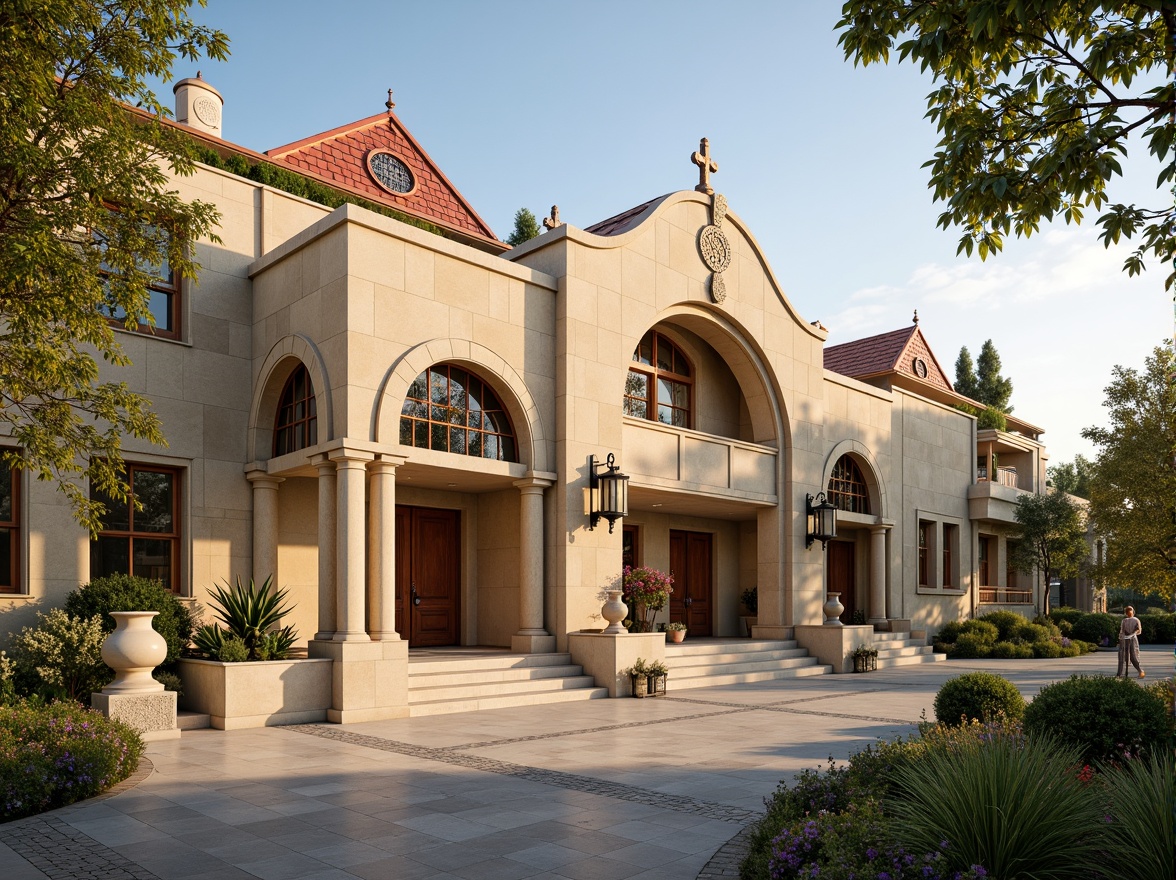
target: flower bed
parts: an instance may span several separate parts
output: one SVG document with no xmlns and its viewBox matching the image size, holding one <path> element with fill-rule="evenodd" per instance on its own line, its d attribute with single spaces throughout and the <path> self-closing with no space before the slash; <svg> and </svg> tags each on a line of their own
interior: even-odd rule
<svg viewBox="0 0 1176 880">
<path fill-rule="evenodd" d="M 106 719 L 101 713 L 83 708 L 72 702 L 57 702 L 46 705 L 31 701 L 21 701 L 12 706 L 0 707 L 0 821 L 7 821 L 69 804 L 98 794 L 129 776 L 137 768 L 143 748 L 139 735 L 123 723 Z"/>
</svg>

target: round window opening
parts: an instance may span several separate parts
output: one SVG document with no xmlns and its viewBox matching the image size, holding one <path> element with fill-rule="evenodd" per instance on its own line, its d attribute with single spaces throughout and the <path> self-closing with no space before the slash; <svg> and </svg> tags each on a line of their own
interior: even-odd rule
<svg viewBox="0 0 1176 880">
<path fill-rule="evenodd" d="M 411 171 L 404 162 L 389 152 L 383 151 L 374 151 L 368 155 L 368 165 L 371 175 L 381 187 L 393 193 L 402 194 L 411 192 L 415 186 L 415 180 Z"/>
</svg>

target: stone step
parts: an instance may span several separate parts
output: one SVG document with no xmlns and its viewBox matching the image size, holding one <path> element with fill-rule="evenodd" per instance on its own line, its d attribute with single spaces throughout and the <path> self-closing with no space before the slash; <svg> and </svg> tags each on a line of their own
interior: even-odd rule
<svg viewBox="0 0 1176 880">
<path fill-rule="evenodd" d="M 692 642 L 688 639 L 681 643 L 667 643 L 667 655 L 688 655 L 699 656 L 726 653 L 748 653 L 762 651 L 797 649 L 798 645 L 796 640 L 750 640 L 710 642 L 704 641 Z"/>
<path fill-rule="evenodd" d="M 878 651 L 878 659 L 918 655 L 918 654 L 929 653 L 932 649 L 926 646 L 908 644 L 904 644 L 891 647 L 886 647 L 874 644 Z"/>
<path fill-rule="evenodd" d="M 672 671 L 667 681 L 667 692 L 671 694 L 675 691 L 679 690 L 747 683 L 800 678 L 828 674 L 832 673 L 832 665 L 817 665 L 815 658 L 811 658 L 811 665 L 763 672 L 750 672 L 703 676 L 691 678 L 682 678 L 676 675 Z"/>
<path fill-rule="evenodd" d="M 889 658 L 884 658 L 880 655 L 877 661 L 877 667 L 880 669 L 939 662 L 947 660 L 947 655 L 932 653 L 928 647 L 925 653 Z"/>
<path fill-rule="evenodd" d="M 599 687 L 581 687 L 576 689 L 544 691 L 529 693 L 503 693 L 463 699 L 451 698 L 420 702 L 410 701 L 409 711 L 411 717 L 456 713 L 501 708 L 608 698 L 607 688 Z"/>
<path fill-rule="evenodd" d="M 675 678 L 695 678 L 744 673 L 769 672 L 774 670 L 793 669 L 812 665 L 816 663 L 816 659 L 806 654 L 788 658 L 749 659 L 735 662 L 721 662 L 713 664 L 685 664 L 667 659 L 667 665 Z"/>
<path fill-rule="evenodd" d="M 904 641 L 908 639 L 908 634 L 904 632 L 875 631 L 872 636 L 872 640 L 875 644 L 884 642 L 897 641 Z"/>
<path fill-rule="evenodd" d="M 473 668 L 465 667 L 456 669 L 450 666 L 431 672 L 419 672 L 414 666 L 410 667 L 408 690 L 442 687 L 453 687 L 470 684 L 487 683 L 512 683 L 582 676 L 582 667 L 568 663 L 563 665 L 537 666 Z M 567 659 L 568 655 L 558 655 Z"/>
<path fill-rule="evenodd" d="M 704 654 L 693 654 L 672 650 L 667 647 L 666 660 L 669 665 L 715 665 L 734 662 L 767 661 L 809 657 L 807 650 L 798 647 L 754 652 L 728 652 Z"/>
<path fill-rule="evenodd" d="M 211 728 L 211 716 L 207 714 L 183 710 L 177 711 L 177 727 L 182 731 L 187 730 L 206 729 Z"/>
<path fill-rule="evenodd" d="M 581 689 L 595 687 L 595 682 L 591 676 L 583 675 L 581 669 L 581 674 L 560 676 L 555 678 L 505 682 L 498 680 L 477 680 L 460 683 L 428 684 L 418 683 L 413 676 L 409 678 L 408 697 L 410 706 L 417 703 L 444 699 L 463 700 L 503 694 L 520 695 Z"/>
<path fill-rule="evenodd" d="M 408 669 L 411 676 L 436 672 L 483 671 L 495 669 L 513 669 L 555 666 L 566 666 L 571 664 L 571 657 L 569 653 L 534 654 L 514 654 L 503 650 L 500 655 L 472 655 L 464 658 L 461 654 L 438 657 L 415 657 L 410 654 Z"/>
</svg>

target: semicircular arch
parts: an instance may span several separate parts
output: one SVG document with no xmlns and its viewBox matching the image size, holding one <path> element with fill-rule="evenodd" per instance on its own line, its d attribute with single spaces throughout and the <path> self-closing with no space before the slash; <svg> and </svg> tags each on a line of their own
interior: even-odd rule
<svg viewBox="0 0 1176 880">
<path fill-rule="evenodd" d="M 269 459 L 279 398 L 286 381 L 299 364 L 306 366 L 314 391 L 320 427 L 320 442 L 333 439 L 333 409 L 328 375 L 322 355 L 312 341 L 301 333 L 282 337 L 269 351 L 254 384 L 247 434 L 247 461 L 255 461 Z"/>
<path fill-rule="evenodd" d="M 441 338 L 418 344 L 396 360 L 386 374 L 377 397 L 372 422 L 372 434 L 374 442 L 398 444 L 400 415 L 410 384 L 422 373 L 434 364 L 447 363 L 462 366 L 490 385 L 500 398 L 512 422 L 522 462 L 535 471 L 550 471 L 552 458 L 548 437 L 539 407 L 522 376 L 504 359 L 492 350 L 476 342 L 447 338 Z"/>
<path fill-rule="evenodd" d="M 856 440 L 843 440 L 836 444 L 826 458 L 822 469 L 821 491 L 827 491 L 836 463 L 844 456 L 848 455 L 860 468 L 867 485 L 873 515 L 885 519 L 889 518 L 888 500 L 885 485 L 881 477 L 881 471 L 874 456 L 865 445 Z"/>
</svg>

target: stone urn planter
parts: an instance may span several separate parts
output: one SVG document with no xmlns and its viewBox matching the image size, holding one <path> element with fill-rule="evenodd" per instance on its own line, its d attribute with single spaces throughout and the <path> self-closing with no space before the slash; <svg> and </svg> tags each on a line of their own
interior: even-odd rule
<svg viewBox="0 0 1176 880">
<path fill-rule="evenodd" d="M 103 643 L 101 650 L 102 659 L 115 673 L 115 679 L 102 692 L 109 694 L 155 693 L 164 691 L 164 686 L 152 677 L 152 671 L 166 659 L 167 649 L 166 639 L 152 628 L 152 619 L 159 614 L 155 611 L 110 612 L 116 623 L 116 628 Z"/>
<path fill-rule="evenodd" d="M 839 618 L 845 609 L 844 605 L 840 602 L 840 592 L 829 592 L 827 600 L 823 607 L 823 612 L 826 618 L 822 624 L 826 626 L 842 626 L 843 624 Z"/>
<path fill-rule="evenodd" d="M 628 615 L 628 608 L 621 599 L 622 591 L 618 590 L 608 590 L 607 595 L 607 601 L 601 609 L 601 616 L 610 624 L 602 632 L 613 634 L 624 634 L 628 631 L 623 627 L 622 622 Z"/>
</svg>

